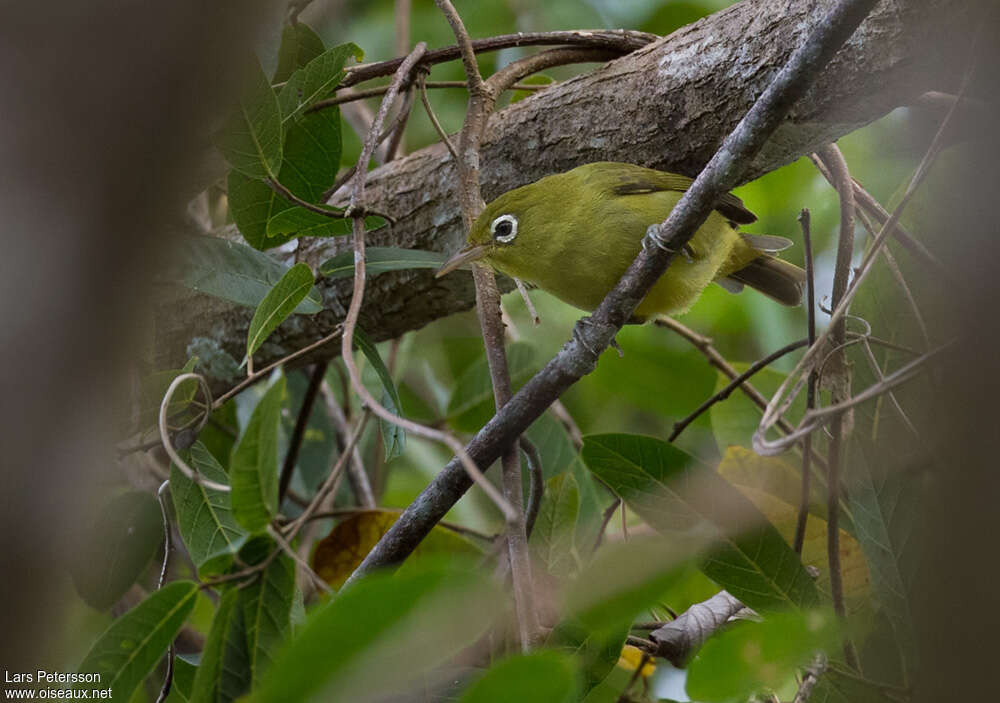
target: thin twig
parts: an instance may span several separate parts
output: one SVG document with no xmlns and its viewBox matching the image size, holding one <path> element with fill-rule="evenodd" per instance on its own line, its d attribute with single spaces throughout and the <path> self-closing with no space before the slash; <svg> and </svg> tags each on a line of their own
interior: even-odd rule
<svg viewBox="0 0 1000 703">
<path fill-rule="evenodd" d="M 802 423 L 792 434 L 777 440 L 767 440 L 766 431 L 776 423 L 801 389 L 803 369 L 813 367 L 835 325 L 845 318 L 850 304 L 873 269 L 876 258 L 892 232 L 907 205 L 943 146 L 943 139 L 955 110 L 961 101 L 957 101 L 945 117 L 928 149 L 911 178 L 903 196 L 867 252 L 853 280 L 846 290 L 840 303 L 835 306 L 831 314 L 830 326 L 806 353 L 793 371 L 779 387 L 769 403 L 753 439 L 753 448 L 761 455 L 771 455 L 779 453 L 802 434 Z M 963 96 L 971 78 L 974 66 L 973 62 L 979 38 L 978 32 L 972 43 L 969 67 L 965 74 L 959 95 Z"/>
<path fill-rule="evenodd" d="M 172 549 L 171 528 L 166 501 L 166 495 L 169 488 L 169 481 L 164 481 L 160 486 L 157 492 L 158 503 L 160 508 L 164 532 L 164 554 L 156 589 L 161 589 L 166 582 L 168 572 L 170 553 Z M 176 649 L 173 639 L 168 648 L 164 680 L 155 703 L 163 703 L 169 695 L 172 686 L 174 670 L 174 659 L 176 655 Z"/>
<path fill-rule="evenodd" d="M 318 588 L 328 594 L 334 594 L 333 590 L 312 568 L 305 560 L 301 558 L 280 533 L 280 531 L 269 526 L 267 532 L 277 543 L 282 551 L 284 551 L 303 571 Z"/>
<path fill-rule="evenodd" d="M 828 447 L 827 474 L 827 552 L 830 587 L 834 611 L 842 620 L 846 619 L 840 551 L 840 530 L 841 448 L 846 439 L 847 425 L 845 415 L 837 414 L 830 423 L 831 438 Z M 835 144 L 828 144 L 818 151 L 818 156 L 830 172 L 840 199 L 840 229 L 832 292 L 832 306 L 836 307 L 841 302 L 847 289 L 853 252 L 855 212 L 853 183 L 844 157 Z M 831 325 L 831 341 L 838 352 L 829 356 L 837 364 L 831 391 L 834 404 L 844 402 L 851 394 L 851 382 L 845 347 L 846 331 L 846 320 L 842 319 Z M 858 659 L 851 639 L 845 635 L 843 642 L 845 662 L 854 669 L 858 669 Z"/>
<path fill-rule="evenodd" d="M 488 118 L 495 104 L 497 93 L 493 86 L 493 77 L 489 83 L 484 81 L 479 71 L 471 41 L 463 22 L 450 0 L 434 0 L 451 26 L 461 51 L 468 87 L 468 106 L 458 145 L 458 168 L 460 203 L 465 227 L 468 232 L 484 206 L 479 184 L 480 145 Z M 539 635 L 539 622 L 534 603 L 530 561 L 528 556 L 526 522 L 522 504 L 521 463 L 516 439 L 501 452 L 501 481 L 504 497 L 515 512 L 507 519 L 507 552 L 511 573 L 518 632 L 522 651 L 528 651 Z M 504 329 L 501 317 L 500 296 L 492 269 L 474 264 L 473 273 L 476 290 L 476 307 L 482 332 L 496 408 L 501 409 L 513 395 L 504 343 Z"/>
<path fill-rule="evenodd" d="M 541 500 L 544 496 L 544 485 L 543 468 L 539 452 L 533 443 L 523 435 L 520 439 L 521 449 L 526 456 L 529 468 L 530 485 L 528 505 L 525 511 L 525 538 L 529 540 L 540 509 Z"/>
<path fill-rule="evenodd" d="M 472 52 L 480 53 L 524 46 L 566 45 L 605 48 L 624 54 L 638 49 L 659 38 L 655 35 L 631 30 L 613 30 L 599 29 L 509 34 L 471 41 Z M 348 87 L 375 78 L 394 74 L 406 57 L 400 57 L 388 61 L 347 68 L 347 74 L 340 87 Z M 458 45 L 428 51 L 421 61 L 421 65 L 430 66 L 460 58 L 462 53 Z"/>
<path fill-rule="evenodd" d="M 765 368 L 775 361 L 792 352 L 808 345 L 808 339 L 801 339 L 786 345 L 765 357 L 755 362 L 742 373 L 737 376 L 725 387 L 704 402 L 694 411 L 686 417 L 674 423 L 673 429 L 667 441 L 672 442 L 696 419 L 718 402 L 729 397 L 733 391 L 757 373 Z"/>
<path fill-rule="evenodd" d="M 428 117 L 438 134 L 441 140 L 446 146 L 457 166 L 459 162 L 458 154 L 448 135 L 438 119 L 431 105 L 426 91 L 427 85 L 425 73 L 421 73 L 418 79 L 422 102 Z"/>
<path fill-rule="evenodd" d="M 161 402 L 158 419 L 158 424 L 161 443 L 171 460 L 185 476 L 200 486 L 218 491 L 227 492 L 231 490 L 230 486 L 218 483 L 205 478 L 198 472 L 193 469 L 182 459 L 172 443 L 167 422 L 167 409 L 173 396 L 180 384 L 187 380 L 197 380 L 206 398 L 206 403 L 211 405 L 211 394 L 206 380 L 200 374 L 188 373 L 178 374 L 168 387 Z M 194 433 L 196 436 L 204 426 L 209 412 L 205 412 Z"/>
<path fill-rule="evenodd" d="M 308 424 L 320 386 L 323 382 L 328 364 L 328 360 L 322 360 L 313 366 L 293 431 L 288 444 L 280 476 L 278 499 L 278 505 L 280 506 L 288 490 Z"/>
<path fill-rule="evenodd" d="M 352 91 L 316 102 L 309 110 L 312 111 L 338 105 L 354 102 L 360 100 L 384 95 L 389 86 L 385 85 L 357 91 Z M 463 89 L 467 87 L 466 81 L 426 81 L 424 86 L 428 89 Z M 553 84 L 536 84 L 516 83 L 507 88 L 508 91 L 513 90 L 535 92 L 552 87 Z M 406 90 L 412 88 L 412 83 L 408 81 L 403 84 L 402 89 Z M 421 65 L 419 69 L 429 69 L 429 66 Z"/>
<path fill-rule="evenodd" d="M 373 413 L 413 434 L 444 443 L 454 452 L 461 462 L 464 469 L 498 507 L 508 520 L 513 519 L 516 513 L 512 507 L 485 477 L 457 439 L 446 433 L 403 418 L 390 412 L 371 395 L 362 383 L 358 369 L 353 357 L 353 335 L 363 300 L 365 280 L 364 235 L 364 217 L 353 213 L 353 240 L 355 255 L 355 268 L 354 289 L 347 315 L 345 319 L 342 340 L 342 355 L 353 389 Z M 363 202 L 368 163 L 374 150 L 375 138 L 404 77 L 409 73 L 426 50 L 426 46 L 421 42 L 400 66 L 376 116 L 362 149 L 355 178 L 349 211 L 356 213 Z"/>
<path fill-rule="evenodd" d="M 371 414 L 366 411 L 357 423 L 343 450 L 322 485 L 317 491 L 308 505 L 299 516 L 294 519 L 285 529 L 288 540 L 292 540 L 304 524 L 309 521 L 311 517 L 318 509 L 327 496 L 332 493 L 339 481 L 345 467 L 349 462 L 354 449 L 362 434 Z"/>
<path fill-rule="evenodd" d="M 815 279 L 814 260 L 812 250 L 810 220 L 810 213 L 808 209 L 802 209 L 799 218 L 803 237 L 807 290 L 807 330 L 809 347 L 814 346 L 816 338 Z M 804 438 L 802 448 L 803 454 L 800 496 L 793 546 L 796 553 L 801 555 L 806 531 L 811 492 L 812 434 Z M 809 378 L 806 403 L 807 411 L 815 407 L 818 374 L 813 369 Z"/>
<path fill-rule="evenodd" d="M 355 445 L 351 452 L 351 458 L 347 467 L 347 477 L 358 504 L 368 509 L 374 509 L 376 505 L 374 493 L 358 449 Z M 328 413 L 336 430 L 339 449 L 343 453 L 349 441 L 351 432 L 347 418 L 328 383 L 324 382 L 321 389 Z"/>
<path fill-rule="evenodd" d="M 622 501 L 616 496 L 611 504 L 604 511 L 602 515 L 602 521 L 593 545 L 591 549 L 591 554 L 595 553 L 602 543 L 606 530 Z"/>
<path fill-rule="evenodd" d="M 653 324 L 672 330 L 691 343 L 704 355 L 711 365 L 715 367 L 731 380 L 738 378 L 739 374 L 718 351 L 713 345 L 710 338 L 698 333 L 669 316 L 661 316 L 653 320 Z M 767 399 L 751 383 L 745 382 L 739 385 L 740 390 L 755 404 L 763 410 L 767 407 Z M 793 428 L 787 422 L 783 421 L 778 425 L 782 431 L 791 432 Z"/>
</svg>

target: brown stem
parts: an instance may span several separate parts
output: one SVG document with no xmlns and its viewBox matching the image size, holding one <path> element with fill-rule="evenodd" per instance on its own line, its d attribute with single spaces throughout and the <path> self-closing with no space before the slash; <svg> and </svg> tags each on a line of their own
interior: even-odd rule
<svg viewBox="0 0 1000 703">
<path fill-rule="evenodd" d="M 800 212 L 799 221 L 802 228 L 807 286 L 807 330 L 809 347 L 814 346 L 816 337 L 815 302 L 815 275 L 811 239 L 810 214 L 807 208 Z M 807 523 L 810 500 L 810 493 L 812 449 L 812 434 L 803 439 L 803 457 L 800 497 L 793 548 L 801 557 Z M 816 371 L 810 371 L 806 401 L 807 411 L 815 407 L 817 376 Z"/>
<path fill-rule="evenodd" d="M 296 465 L 308 422 L 311 416 L 317 395 L 328 366 L 329 361 L 322 361 L 313 366 L 309 380 L 288 446 L 280 476 L 278 505 L 281 505 L 286 494 Z"/>
</svg>

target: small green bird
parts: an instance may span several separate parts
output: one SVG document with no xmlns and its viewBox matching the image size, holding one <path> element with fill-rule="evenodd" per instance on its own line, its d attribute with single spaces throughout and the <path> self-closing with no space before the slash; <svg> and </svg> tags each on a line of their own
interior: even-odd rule
<svg viewBox="0 0 1000 703">
<path fill-rule="evenodd" d="M 687 177 L 624 163 L 597 161 L 507 192 L 490 203 L 472 226 L 466 246 L 447 261 L 437 273 L 439 277 L 469 262 L 483 260 L 502 272 L 550 292 L 567 303 L 587 311 L 594 310 L 636 257 L 649 226 L 663 222 L 693 181 Z M 713 280 L 731 292 L 739 292 L 745 284 L 786 305 L 799 306 L 805 279 L 804 270 L 771 255 L 793 244 L 783 237 L 757 236 L 740 232 L 737 225 L 753 223 L 757 218 L 733 194 L 725 194 L 685 248 L 683 255 L 676 257 L 636 310 L 635 317 L 641 321 L 660 314 L 685 313 Z"/>
</svg>

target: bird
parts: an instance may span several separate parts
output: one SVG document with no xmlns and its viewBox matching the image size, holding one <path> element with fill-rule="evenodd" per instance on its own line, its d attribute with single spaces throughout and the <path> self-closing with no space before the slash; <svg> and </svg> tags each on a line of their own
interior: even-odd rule
<svg viewBox="0 0 1000 703">
<path fill-rule="evenodd" d="M 639 252 L 649 227 L 663 222 L 693 181 L 685 176 L 620 162 L 591 162 L 504 193 L 488 204 L 472 225 L 465 246 L 444 263 L 435 275 L 439 277 L 477 260 L 509 276 L 533 285 L 584 311 L 593 311 L 619 280 Z M 687 311 L 712 281 L 735 293 L 749 286 L 787 307 L 800 305 L 806 276 L 804 270 L 773 255 L 793 244 L 785 237 L 741 233 L 739 226 L 754 223 L 757 218 L 738 197 L 728 193 L 720 197 L 710 215 L 638 306 L 632 320 L 639 323 L 660 315 L 678 315 Z"/>
</svg>

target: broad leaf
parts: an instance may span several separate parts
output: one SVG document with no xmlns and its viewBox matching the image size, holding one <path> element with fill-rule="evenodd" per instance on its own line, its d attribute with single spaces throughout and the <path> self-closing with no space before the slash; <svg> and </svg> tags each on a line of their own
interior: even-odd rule
<svg viewBox="0 0 1000 703">
<path fill-rule="evenodd" d="M 691 458 L 672 446 L 656 439 L 634 435 L 594 435 L 586 438 L 582 455 L 589 468 L 658 532 L 687 540 L 701 536 L 710 536 L 716 543 L 706 554 L 701 565 L 703 572 L 751 608 L 762 612 L 815 605 L 819 599 L 814 583 L 795 553 L 763 515 L 743 496 L 715 472 L 695 463 Z"/>
<path fill-rule="evenodd" d="M 313 59 L 303 68 L 296 70 L 288 79 L 279 96 L 282 118 L 285 123 L 300 118 L 307 109 L 332 92 L 341 81 L 345 73 L 343 68 L 348 59 L 352 56 L 358 61 L 363 60 L 363 51 L 351 42 L 330 49 Z"/>
<path fill-rule="evenodd" d="M 383 510 L 370 510 L 357 513 L 340 521 L 316 547 L 313 553 L 311 564 L 315 572 L 333 588 L 340 588 L 381 538 L 399 518 L 398 512 Z M 422 558 L 437 554 L 480 554 L 479 549 L 465 538 L 442 526 L 435 526 L 416 548 L 407 561 L 407 565 L 419 563 Z"/>
<path fill-rule="evenodd" d="M 583 677 L 581 693 L 587 693 L 603 681 L 615 667 L 630 629 L 631 616 L 615 624 L 599 629 L 593 629 L 585 626 L 577 620 L 570 618 L 558 623 L 551 632 L 546 642 L 546 646 L 574 656 L 578 659 Z"/>
<path fill-rule="evenodd" d="M 247 340 L 247 356 L 251 357 L 260 347 L 269 335 L 295 310 L 308 293 L 314 283 L 313 273 L 306 263 L 298 263 L 286 272 L 279 282 L 268 293 L 257 308 L 249 326 Z"/>
<path fill-rule="evenodd" d="M 291 633 L 290 614 L 295 591 L 295 563 L 285 554 L 280 554 L 251 582 L 240 590 L 239 606 L 243 611 L 250 670 L 255 687 L 259 683 L 263 675 L 274 659 L 279 648 Z M 249 543 L 239 555 L 246 564 L 256 564 L 269 556 L 271 551 L 278 548 L 271 540 L 261 538 Z"/>
<path fill-rule="evenodd" d="M 553 652 L 541 651 L 531 654 L 511 657 L 492 666 L 483 677 L 471 685 L 460 699 L 460 703 L 494 703 L 498 701 L 516 701 L 520 703 L 570 703 L 577 700 L 577 663 L 570 657 Z"/>
<path fill-rule="evenodd" d="M 324 209 L 330 215 L 314 212 L 299 205 L 277 213 L 267 222 L 266 233 L 269 238 L 288 239 L 295 237 L 330 237 L 350 234 L 353 230 L 352 220 L 340 216 L 343 211 L 337 208 L 329 207 Z M 383 218 L 376 216 L 368 216 L 363 219 L 366 230 L 378 229 L 386 224 Z"/>
<path fill-rule="evenodd" d="M 709 638 L 688 668 L 687 690 L 694 699 L 708 703 L 715 701 L 748 700 L 752 694 L 767 690 L 775 690 L 794 684 L 797 671 L 810 663 L 818 651 L 833 651 L 840 642 L 836 618 L 831 611 L 794 611 L 770 615 L 761 622 L 743 621 L 727 628 Z"/>
<path fill-rule="evenodd" d="M 286 272 L 288 268 L 266 255 L 246 245 L 215 237 L 181 237 L 177 247 L 179 257 L 167 278 L 194 290 L 255 309 Z M 322 296 L 314 287 L 296 309 L 297 313 L 310 314 L 322 311 Z M 252 181 L 236 174 L 230 174 L 230 185 L 235 178 L 250 183 L 256 182 L 266 189 L 260 181 Z"/>
<path fill-rule="evenodd" d="M 340 113 L 338 107 L 307 114 L 300 121 L 288 127 L 284 149 L 284 161 L 278 179 L 281 184 L 285 186 L 295 195 L 311 203 L 320 203 L 325 192 L 335 182 L 340 163 L 342 145 Z"/>
<path fill-rule="evenodd" d="M 114 621 L 93 646 L 79 667 L 79 673 L 99 673 L 102 688 L 112 688 L 112 699 L 127 701 L 135 690 L 152 671 L 179 632 L 195 603 L 199 588 L 194 582 L 178 581 L 167 585 L 153 593 L 137 606 Z M 91 688 L 93 684 L 77 684 L 76 689 Z"/>
<path fill-rule="evenodd" d="M 600 631 L 632 619 L 641 612 L 658 602 L 664 592 L 676 579 L 678 568 L 695 555 L 703 541 L 694 535 L 687 541 L 668 540 L 659 535 L 650 537 L 637 537 L 625 542 L 606 545 L 600 549 L 575 579 L 568 584 L 564 598 L 566 614 L 592 630 Z"/>
<path fill-rule="evenodd" d="M 191 558 L 203 578 L 221 573 L 227 570 L 232 563 L 233 557 L 246 541 L 247 534 L 233 517 L 230 493 L 212 489 L 196 483 L 183 474 L 175 465 L 171 468 L 170 489 L 177 517 L 179 531 Z M 203 477 L 214 482 L 227 485 L 230 479 L 222 467 L 200 441 L 194 444 L 190 451 L 190 464 Z"/>
<path fill-rule="evenodd" d="M 546 569 L 550 574 L 560 577 L 568 577 L 575 568 L 576 564 L 574 557 L 575 550 L 574 539 L 580 501 L 576 482 L 571 473 L 566 472 L 553 477 L 546 482 L 545 491 L 529 542 L 532 554 Z"/>
<path fill-rule="evenodd" d="M 170 692 L 164 703 L 190 703 L 192 699 L 194 679 L 196 675 L 197 667 L 182 656 L 178 655 L 174 660 L 173 677 Z"/>
<path fill-rule="evenodd" d="M 282 38 L 278 53 L 278 64 L 273 79 L 274 84 L 286 81 L 295 70 L 304 66 L 312 60 L 323 53 L 325 49 L 322 39 L 308 26 L 300 21 L 284 26 Z"/>
<path fill-rule="evenodd" d="M 396 574 L 378 573 L 364 579 L 311 613 L 300 633 L 281 652 L 251 700 L 261 703 L 309 700 L 340 700 L 358 703 L 385 699 L 410 689 L 421 677 L 478 640 L 499 613 L 497 604 L 504 600 L 490 578 L 468 564 L 461 567 L 437 567 Z"/>
<path fill-rule="evenodd" d="M 282 117 L 277 98 L 258 62 L 254 61 L 252 75 L 238 108 L 230 118 L 217 138 L 217 145 L 233 169 L 251 178 L 276 178 L 281 166 L 283 134 L 282 127 Z"/>
<path fill-rule="evenodd" d="M 382 385 L 383 393 L 381 401 L 384 407 L 397 416 L 401 415 L 401 404 L 397 389 L 391 374 L 382 359 L 376 346 L 360 328 L 355 328 L 354 343 L 363 353 L 375 371 Z M 380 419 L 380 424 L 385 452 L 386 462 L 405 451 L 406 437 L 404 430 L 397 425 Z"/>
<path fill-rule="evenodd" d="M 75 552 L 72 571 L 75 586 L 82 599 L 97 610 L 107 610 L 119 600 L 146 569 L 163 542 L 163 523 L 157 499 L 153 495 L 143 492 L 129 492 L 114 498 L 101 511 L 91 529 L 87 530 Z"/>
<path fill-rule="evenodd" d="M 240 606 L 240 590 L 234 587 L 227 590 L 221 599 L 204 647 L 193 685 L 192 703 L 228 703 L 242 696 L 249 688 L 251 676 L 243 610 Z"/>
<path fill-rule="evenodd" d="M 446 260 L 446 255 L 436 252 L 388 247 L 367 247 L 365 251 L 366 274 L 371 276 L 388 271 L 415 269 L 438 269 Z M 325 261 L 319 268 L 319 274 L 329 278 L 354 277 L 354 251 L 347 251 Z"/>
<path fill-rule="evenodd" d="M 461 431 L 476 431 L 494 414 L 495 405 L 489 368 L 485 356 L 480 356 L 472 365 L 463 372 L 456 382 L 447 410 L 447 415 L 452 426 Z M 524 342 L 516 342 L 508 346 L 507 351 L 508 364 L 512 386 L 516 389 L 530 378 L 538 368 L 537 355 L 532 345 Z"/>
<path fill-rule="evenodd" d="M 278 369 L 270 382 L 270 386 L 258 402 L 244 432 L 232 453 L 230 463 L 233 515 L 238 523 L 250 532 L 262 531 L 273 517 L 277 509 L 278 487 L 278 431 L 285 392 L 285 378 Z"/>
</svg>

